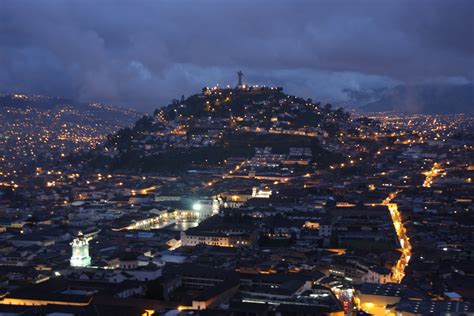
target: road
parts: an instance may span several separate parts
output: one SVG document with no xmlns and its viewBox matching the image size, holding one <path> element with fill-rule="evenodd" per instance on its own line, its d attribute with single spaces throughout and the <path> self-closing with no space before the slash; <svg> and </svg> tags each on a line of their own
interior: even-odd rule
<svg viewBox="0 0 474 316">
<path fill-rule="evenodd" d="M 406 230 L 403 224 L 397 204 L 391 202 L 396 196 L 398 192 L 390 194 L 383 202 L 384 205 L 387 205 L 388 209 L 389 209 L 393 224 L 395 228 L 396 232 L 401 248 L 401 256 L 395 265 L 392 270 L 392 282 L 399 283 L 401 282 L 405 274 L 405 269 L 411 257 L 411 245 L 408 238 L 406 234 Z"/>
</svg>

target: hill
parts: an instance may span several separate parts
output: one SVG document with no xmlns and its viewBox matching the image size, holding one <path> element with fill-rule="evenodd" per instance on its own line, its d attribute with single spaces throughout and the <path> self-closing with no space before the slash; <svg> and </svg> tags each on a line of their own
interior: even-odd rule
<svg viewBox="0 0 474 316">
<path fill-rule="evenodd" d="M 86 155 L 71 157 L 72 161 L 87 162 L 92 168 L 118 170 L 158 171 L 167 172 L 176 171 L 203 166 L 218 166 L 233 157 L 249 158 L 260 148 L 270 148 L 273 154 L 287 154 L 293 148 L 307 148 L 313 153 L 312 160 L 324 166 L 342 159 L 339 153 L 335 153 L 328 149 L 332 140 L 337 141 L 337 135 L 350 124 L 349 114 L 341 109 L 333 109 L 330 104 L 322 105 L 311 100 L 285 94 L 280 87 L 255 87 L 234 88 L 204 88 L 201 93 L 195 94 L 187 98 L 175 99 L 168 105 L 154 111 L 153 116 L 145 116 L 136 122 L 134 128 L 125 128 L 110 136 L 104 146 Z"/>
<path fill-rule="evenodd" d="M 132 125 L 140 116 L 138 112 L 113 106 L 95 103 L 78 103 L 62 98 L 43 96 L 16 94 L 0 95 L 0 140 L 0 170 L 13 170 L 28 166 L 34 162 L 51 161 L 61 156 L 82 150 L 88 150 L 105 141 L 107 136 L 126 126 Z"/>
<path fill-rule="evenodd" d="M 0 95 L 0 110 L 11 109 L 22 109 L 26 110 L 31 109 L 40 112 L 45 112 L 49 111 L 54 112 L 59 112 L 63 109 L 72 109 L 86 115 L 93 120 L 110 122 L 115 120 L 117 123 L 122 122 L 126 125 L 133 123 L 137 118 L 141 116 L 140 113 L 134 110 L 98 103 L 83 103 L 60 97 L 55 97 L 39 95 L 11 94 Z"/>
</svg>

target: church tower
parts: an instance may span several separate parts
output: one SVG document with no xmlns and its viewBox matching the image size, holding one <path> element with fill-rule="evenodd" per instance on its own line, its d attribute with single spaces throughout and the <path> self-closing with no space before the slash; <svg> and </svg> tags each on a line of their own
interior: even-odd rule
<svg viewBox="0 0 474 316">
<path fill-rule="evenodd" d="M 73 267 L 88 267 L 91 263 L 91 258 L 89 255 L 89 242 L 87 238 L 83 234 L 80 230 L 77 237 L 70 244 L 72 247 L 72 256 L 70 260 L 70 265 Z"/>
</svg>

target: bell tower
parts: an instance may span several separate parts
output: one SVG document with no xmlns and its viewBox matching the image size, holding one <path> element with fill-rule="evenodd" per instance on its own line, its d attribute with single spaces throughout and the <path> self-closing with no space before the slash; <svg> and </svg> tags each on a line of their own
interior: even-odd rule
<svg viewBox="0 0 474 316">
<path fill-rule="evenodd" d="M 89 255 L 89 241 L 87 237 L 86 238 L 80 230 L 77 236 L 70 244 L 72 247 L 72 255 L 70 261 L 70 265 L 73 267 L 88 267 L 91 263 L 91 258 Z"/>
</svg>

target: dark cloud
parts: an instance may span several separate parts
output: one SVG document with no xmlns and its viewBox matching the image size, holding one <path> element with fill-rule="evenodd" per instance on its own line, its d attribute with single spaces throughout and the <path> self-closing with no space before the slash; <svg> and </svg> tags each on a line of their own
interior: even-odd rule
<svg viewBox="0 0 474 316">
<path fill-rule="evenodd" d="M 316 98 L 344 100 L 344 89 L 361 90 L 393 85 L 400 82 L 446 81 L 455 82 L 472 81 L 474 76 L 474 1 L 436 1 L 378 1 L 374 0 L 322 1 L 171 1 L 34 1 L 0 0 L 0 90 L 39 93 L 115 103 L 148 110 L 167 103 L 171 98 L 195 92 L 204 85 L 235 84 L 235 71 L 242 69 L 250 83 L 283 85 L 291 93 Z"/>
</svg>

